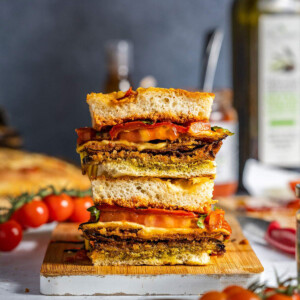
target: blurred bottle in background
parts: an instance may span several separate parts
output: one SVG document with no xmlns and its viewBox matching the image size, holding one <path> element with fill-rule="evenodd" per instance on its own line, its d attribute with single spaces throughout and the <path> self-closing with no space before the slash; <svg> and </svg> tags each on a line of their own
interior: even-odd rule
<svg viewBox="0 0 300 300">
<path fill-rule="evenodd" d="M 128 90 L 130 86 L 132 86 L 131 76 L 133 69 L 133 45 L 129 41 L 123 40 L 114 40 L 109 42 L 105 45 L 107 64 L 107 77 L 104 88 L 104 92 L 108 93 L 116 91 L 124 91 Z"/>
<path fill-rule="evenodd" d="M 233 7 L 232 20 L 233 52 L 233 70 L 234 104 L 238 110 L 240 125 L 240 177 L 245 163 L 248 158 L 255 158 L 262 163 L 283 168 L 300 169 L 300 0 L 235 0 Z"/>
<path fill-rule="evenodd" d="M 235 194 L 237 190 L 238 184 L 238 122 L 237 113 L 232 105 L 232 91 L 228 89 L 223 89 L 225 90 L 214 91 L 215 95 L 215 99 L 213 103 L 211 116 L 210 119 L 211 126 L 217 126 L 225 128 L 234 133 L 234 135 L 229 137 L 223 141 L 223 145 L 216 157 L 217 169 L 217 173 L 214 190 L 214 198 L 222 196 L 226 197 Z"/>
<path fill-rule="evenodd" d="M 5 111 L 1 106 L 0 109 L 0 148 L 4 147 L 7 148 L 18 149 L 22 147 L 23 145 L 23 141 L 18 131 L 8 125 L 7 117 Z"/>
</svg>

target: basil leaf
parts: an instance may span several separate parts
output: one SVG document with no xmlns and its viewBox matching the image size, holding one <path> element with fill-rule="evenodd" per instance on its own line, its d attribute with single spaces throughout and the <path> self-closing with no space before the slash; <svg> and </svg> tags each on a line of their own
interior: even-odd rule
<svg viewBox="0 0 300 300">
<path fill-rule="evenodd" d="M 231 136 L 235 134 L 233 133 L 228 130 L 218 126 L 214 126 L 210 128 L 212 129 L 211 130 L 215 132 L 217 131 L 221 131 L 229 136 Z"/>
<path fill-rule="evenodd" d="M 204 221 L 207 215 L 205 213 L 204 215 L 200 215 L 197 222 L 197 226 L 202 229 L 206 228 L 205 227 Z"/>
<path fill-rule="evenodd" d="M 147 120 L 142 120 L 144 121 L 140 121 L 143 122 L 145 124 L 150 124 L 150 125 L 154 123 L 153 121 Z"/>
<path fill-rule="evenodd" d="M 100 214 L 100 210 L 98 209 L 94 206 L 91 207 L 87 209 L 91 214 L 91 219 L 93 222 L 97 222 L 99 220 Z"/>
</svg>

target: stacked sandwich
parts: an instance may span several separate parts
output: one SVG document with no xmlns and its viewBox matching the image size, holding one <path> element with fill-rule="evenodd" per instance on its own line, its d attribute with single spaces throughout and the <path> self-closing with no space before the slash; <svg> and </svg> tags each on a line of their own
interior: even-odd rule
<svg viewBox="0 0 300 300">
<path fill-rule="evenodd" d="M 95 206 L 91 209 L 91 218 L 89 222 L 80 225 L 85 239 L 85 246 L 94 265 L 155 265 L 176 264 L 203 265 L 208 263 L 211 255 L 222 255 L 225 251 L 224 240 L 230 236 L 231 230 L 224 217 L 224 211 L 212 208 L 212 195 L 216 170 L 214 159 L 221 146 L 223 139 L 231 133 L 221 128 L 212 128 L 208 122 L 214 94 L 192 92 L 176 89 L 140 88 L 136 91 L 118 92 L 107 94 L 89 94 L 87 98 L 92 118 L 93 128 L 81 128 L 76 130 L 78 135 L 77 150 L 81 157 L 82 169 L 90 177 Z"/>
</svg>

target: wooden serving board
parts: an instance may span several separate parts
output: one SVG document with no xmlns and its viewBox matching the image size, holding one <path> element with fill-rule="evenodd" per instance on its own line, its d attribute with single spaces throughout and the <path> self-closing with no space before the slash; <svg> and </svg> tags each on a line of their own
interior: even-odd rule
<svg viewBox="0 0 300 300">
<path fill-rule="evenodd" d="M 257 279 L 263 268 L 260 262 L 249 244 L 245 242 L 245 238 L 237 221 L 234 217 L 230 215 L 226 217 L 233 230 L 232 237 L 226 245 L 226 254 L 222 257 L 212 257 L 210 265 L 204 266 L 101 266 L 94 267 L 88 260 L 68 262 L 68 249 L 82 248 L 80 233 L 77 229 L 79 224 L 69 223 L 60 223 L 54 231 L 43 262 L 40 273 L 40 290 L 42 294 L 49 295 L 198 295 L 213 289 L 221 289 L 230 284 L 238 284 L 244 286 Z"/>
</svg>

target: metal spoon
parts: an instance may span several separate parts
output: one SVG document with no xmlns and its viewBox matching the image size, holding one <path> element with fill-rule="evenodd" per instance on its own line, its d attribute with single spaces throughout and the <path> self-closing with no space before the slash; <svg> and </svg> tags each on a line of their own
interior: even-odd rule
<svg viewBox="0 0 300 300">
<path fill-rule="evenodd" d="M 205 55 L 205 59 L 203 71 L 203 81 L 201 85 L 201 89 L 206 92 L 212 92 L 216 69 L 219 58 L 224 35 L 223 30 L 219 29 L 221 28 L 216 28 L 210 35 L 209 33 L 208 42 L 206 48 Z"/>
</svg>

